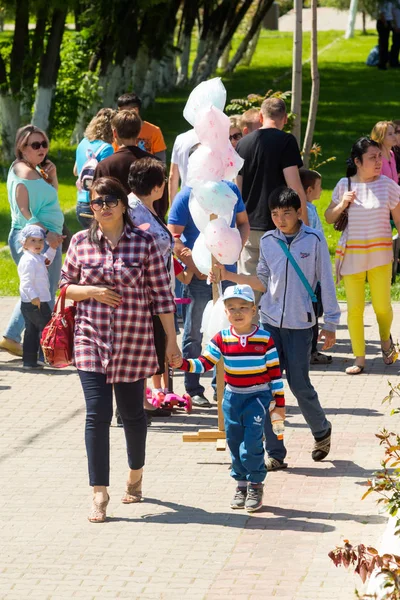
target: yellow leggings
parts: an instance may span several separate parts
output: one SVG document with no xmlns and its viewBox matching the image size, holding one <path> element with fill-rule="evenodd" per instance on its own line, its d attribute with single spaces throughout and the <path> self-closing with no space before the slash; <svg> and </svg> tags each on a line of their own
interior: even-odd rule
<svg viewBox="0 0 400 600">
<path fill-rule="evenodd" d="M 381 340 L 385 341 L 389 339 L 393 315 L 390 293 L 391 293 L 391 285 L 392 263 L 374 268 L 370 270 L 350 275 L 343 276 L 345 290 L 347 299 L 348 315 L 348 325 L 353 353 L 356 356 L 365 356 L 365 348 L 364 325 L 363 319 L 365 304 L 365 281 L 368 280 L 370 287 L 372 303 L 379 327 L 379 331 Z"/>
</svg>

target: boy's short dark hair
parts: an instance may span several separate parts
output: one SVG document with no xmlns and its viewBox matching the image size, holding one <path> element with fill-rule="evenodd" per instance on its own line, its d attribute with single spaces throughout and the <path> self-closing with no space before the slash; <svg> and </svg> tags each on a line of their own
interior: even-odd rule
<svg viewBox="0 0 400 600">
<path fill-rule="evenodd" d="M 278 208 L 289 208 L 293 207 L 297 212 L 301 207 L 301 202 L 299 197 L 297 193 L 292 189 L 285 186 L 280 186 L 274 190 L 270 195 L 268 200 L 268 204 L 271 211 Z"/>
<path fill-rule="evenodd" d="M 140 196 L 149 196 L 154 188 L 157 186 L 161 188 L 165 181 L 166 175 L 166 171 L 165 164 L 158 159 L 149 157 L 140 159 L 133 162 L 130 167 L 128 179 L 128 185 L 134 193 Z"/>
<path fill-rule="evenodd" d="M 136 107 L 140 110 L 142 105 L 142 101 L 141 99 L 136 93 L 132 92 L 133 93 L 126 93 L 122 95 L 118 98 L 117 103 L 118 109 L 122 109 L 128 106 L 128 107 L 132 107 L 132 106 Z"/>
<path fill-rule="evenodd" d="M 302 185 L 305 191 L 310 187 L 314 188 L 316 181 L 322 179 L 321 175 L 317 171 L 308 169 L 303 167 L 299 169 L 299 173 Z"/>
<path fill-rule="evenodd" d="M 116 130 L 117 134 L 120 139 L 136 139 L 139 135 L 142 126 L 142 122 L 140 117 L 133 111 L 125 110 L 121 110 L 115 114 L 111 122 L 112 127 Z"/>
</svg>

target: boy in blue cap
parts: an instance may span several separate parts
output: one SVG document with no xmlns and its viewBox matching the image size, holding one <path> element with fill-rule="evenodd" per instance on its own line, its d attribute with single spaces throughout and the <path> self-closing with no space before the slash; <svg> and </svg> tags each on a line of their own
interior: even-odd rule
<svg viewBox="0 0 400 600">
<path fill-rule="evenodd" d="M 282 421 L 285 416 L 285 402 L 278 354 L 270 334 L 252 323 L 256 315 L 254 291 L 247 284 L 227 287 L 223 295 L 226 314 L 231 325 L 230 329 L 225 329 L 216 334 L 207 346 L 205 352 L 198 359 L 187 359 L 177 358 L 172 366 L 193 373 L 203 373 L 213 368 L 223 356 L 225 385 L 223 405 L 226 438 L 232 457 L 232 467 L 231 474 L 237 483 L 235 494 L 231 502 L 231 508 L 236 509 L 246 508 L 247 512 L 253 512 L 262 508 L 263 484 L 267 471 L 264 460 L 263 436 L 265 420 L 271 403 L 275 403 L 274 410 Z"/>
</svg>

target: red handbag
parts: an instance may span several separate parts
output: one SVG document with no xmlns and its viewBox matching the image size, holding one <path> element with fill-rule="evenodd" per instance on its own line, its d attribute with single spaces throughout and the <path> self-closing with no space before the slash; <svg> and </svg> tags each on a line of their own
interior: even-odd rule
<svg viewBox="0 0 400 600">
<path fill-rule="evenodd" d="M 45 360 L 50 366 L 57 368 L 62 368 L 72 364 L 73 350 L 74 326 L 74 321 L 76 309 L 75 305 L 65 307 L 65 297 L 68 285 L 65 285 L 62 289 L 53 311 L 51 319 L 42 332 L 41 340 L 41 344 Z M 60 310 L 58 310 L 60 304 Z"/>
</svg>

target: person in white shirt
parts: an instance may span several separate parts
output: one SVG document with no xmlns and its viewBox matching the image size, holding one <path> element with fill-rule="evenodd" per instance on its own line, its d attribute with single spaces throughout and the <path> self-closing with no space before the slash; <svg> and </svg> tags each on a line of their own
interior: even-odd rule
<svg viewBox="0 0 400 600">
<path fill-rule="evenodd" d="M 47 269 L 55 257 L 56 250 L 50 247 L 42 254 L 46 232 L 40 227 L 36 225 L 27 225 L 21 231 L 20 238 L 23 254 L 18 265 L 18 273 L 20 280 L 21 311 L 25 321 L 25 331 L 23 343 L 23 367 L 29 369 L 42 368 L 42 364 L 38 363 L 39 340 L 42 331 L 51 318 L 51 310 L 48 303 L 51 299 L 49 276 Z"/>
<path fill-rule="evenodd" d="M 169 200 L 171 204 L 179 189 L 179 180 L 181 183 L 181 189 L 186 185 L 186 181 L 189 153 L 191 148 L 195 145 L 199 143 L 198 137 L 194 129 L 192 129 L 177 136 L 172 150 L 171 161 L 168 184 Z"/>
</svg>

